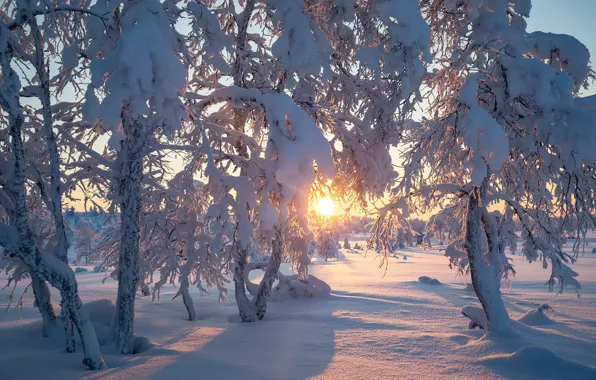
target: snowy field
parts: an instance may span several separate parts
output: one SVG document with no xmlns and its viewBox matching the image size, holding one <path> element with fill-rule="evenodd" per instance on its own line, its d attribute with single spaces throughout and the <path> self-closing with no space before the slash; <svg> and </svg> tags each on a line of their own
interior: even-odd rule
<svg viewBox="0 0 596 380">
<path fill-rule="evenodd" d="M 147 297 L 139 297 L 136 306 L 136 334 L 149 338 L 153 345 L 141 354 L 126 356 L 112 354 L 104 347 L 105 358 L 110 368 L 97 372 L 85 370 L 81 363 L 82 353 L 65 354 L 61 334 L 48 338 L 41 338 L 40 319 L 30 293 L 25 296 L 23 310 L 12 310 L 0 314 L 0 366 L 2 379 L 166 379 L 189 378 L 214 379 L 410 379 L 421 378 L 444 379 L 596 379 L 596 255 L 587 252 L 575 267 L 582 283 L 581 299 L 571 292 L 556 296 L 543 285 L 548 275 L 539 264 L 528 264 L 518 256 L 514 258 L 518 273 L 512 285 L 502 290 L 511 316 L 515 320 L 544 303 L 550 304 L 556 313 L 547 313 L 548 318 L 527 318 L 526 323 L 514 322 L 514 331 L 509 336 L 484 336 L 480 330 L 467 330 L 467 320 L 459 312 L 464 305 L 478 305 L 472 291 L 466 289 L 464 278 L 456 277 L 440 252 L 417 249 L 400 250 L 398 258 L 392 258 L 385 274 L 371 253 L 367 257 L 354 251 L 342 250 L 337 260 L 314 263 L 312 273 L 332 285 L 332 296 L 317 299 L 271 302 L 264 322 L 248 324 L 235 323 L 237 311 L 232 292 L 227 303 L 219 304 L 214 296 L 193 294 L 199 320 L 192 322 L 185 320 L 186 312 L 180 299 L 171 300 L 176 290 L 171 286 L 166 288 L 159 302 L 155 304 Z M 117 282 L 109 280 L 102 284 L 103 274 L 77 273 L 81 296 L 85 302 L 104 299 L 115 300 Z M 101 304 L 89 313 L 97 326 L 109 322 L 109 308 Z M 438 279 L 442 285 L 421 284 L 417 279 L 424 275 Z M 8 293 L 6 289 L 0 295 L 0 307 L 6 307 Z M 586 251 L 591 251 L 596 242 L 591 242 Z"/>
</svg>

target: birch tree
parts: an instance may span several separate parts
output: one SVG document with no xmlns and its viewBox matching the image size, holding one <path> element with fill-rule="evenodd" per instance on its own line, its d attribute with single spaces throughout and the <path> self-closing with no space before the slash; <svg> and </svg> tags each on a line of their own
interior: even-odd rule
<svg viewBox="0 0 596 380">
<path fill-rule="evenodd" d="M 11 158 L 14 169 L 3 191 L 10 197 L 5 199 L 11 225 L 2 224 L 2 246 L 9 256 L 21 260 L 27 268 L 32 277 L 36 291 L 36 298 L 42 302 L 38 307 L 47 309 L 43 314 L 46 324 L 48 316 L 52 317 L 51 305 L 49 299 L 49 291 L 43 282 L 47 281 L 60 291 L 65 315 L 70 317 L 77 328 L 83 344 L 84 362 L 90 369 L 100 369 L 103 363 L 95 332 L 86 315 L 81 308 L 82 304 L 77 291 L 77 284 L 72 270 L 52 252 L 42 252 L 35 242 L 29 223 L 26 182 L 27 162 L 22 134 L 25 121 L 20 99 L 21 86 L 19 77 L 11 65 L 15 58 L 26 61 L 30 58 L 18 43 L 19 39 L 12 31 L 28 22 L 34 37 L 41 38 L 35 31 L 35 17 L 47 11 L 42 8 L 37 8 L 35 4 L 22 4 L 14 9 L 15 13 L 14 21 L 8 24 L 2 22 L 0 36 L 0 52 L 3 78 L 1 94 L 2 107 L 8 118 L 8 126 L 11 144 Z M 53 200 L 59 204 L 61 195 L 59 185 L 59 171 L 53 183 L 58 186 L 58 190 L 52 192 Z M 34 61 L 39 65 L 44 65 L 42 49 L 37 51 Z M 74 343 L 67 328 L 68 348 L 74 350 Z M 58 245 L 60 252 L 66 243 L 58 239 Z M 47 127 L 51 129 L 51 120 L 44 119 Z M 47 78 L 47 74 L 40 78 L 40 82 Z M 48 96 L 40 96 L 43 100 L 47 100 Z M 54 165 L 59 165 L 55 156 Z M 54 175 L 56 175 L 56 166 L 54 166 Z M 49 134 L 46 129 L 46 139 Z M 40 41 L 36 47 L 40 47 Z"/>
<path fill-rule="evenodd" d="M 437 66 L 427 80 L 430 118 L 419 124 L 405 123 L 402 155 L 405 165 L 405 175 L 396 188 L 398 195 L 392 205 L 381 211 L 386 214 L 443 208 L 441 217 L 458 226 L 448 234 L 450 240 L 447 251 L 452 263 L 470 272 L 473 286 L 486 314 L 489 330 L 504 331 L 510 328 L 509 317 L 500 293 L 500 282 L 514 273 L 513 265 L 505 254 L 504 244 L 513 231 L 513 214 L 521 221 L 525 257 L 530 261 L 540 260 L 552 272 L 547 284 L 580 289 L 577 274 L 569 266 L 577 257 L 576 249 L 572 254 L 563 251 L 563 239 L 569 226 L 565 220 L 576 220 L 584 228 L 594 225 L 592 201 L 588 197 L 594 187 L 594 154 L 585 143 L 594 140 L 594 118 L 576 105 L 577 91 L 592 77 L 587 49 L 573 37 L 541 33 L 527 33 L 525 20 L 530 14 L 531 2 L 518 0 L 481 3 L 427 1 L 422 3 L 435 48 L 434 54 Z M 498 202 L 506 209 L 500 218 L 489 209 Z"/>
</svg>

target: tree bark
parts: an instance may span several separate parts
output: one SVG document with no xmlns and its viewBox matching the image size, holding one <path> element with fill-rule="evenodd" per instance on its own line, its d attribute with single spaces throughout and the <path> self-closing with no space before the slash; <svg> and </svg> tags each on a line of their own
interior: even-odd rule
<svg viewBox="0 0 596 380">
<path fill-rule="evenodd" d="M 14 107 L 6 110 L 9 114 L 10 135 L 14 160 L 14 172 L 10 189 L 14 204 L 14 212 L 11 222 L 18 232 L 19 236 L 19 248 L 10 254 L 19 258 L 27 267 L 29 272 L 43 281 L 47 281 L 60 292 L 64 303 L 73 317 L 76 326 L 80 334 L 84 353 L 83 363 L 91 369 L 99 369 L 104 365 L 95 331 L 82 308 L 82 303 L 78 295 L 77 283 L 73 272 L 70 267 L 51 255 L 41 253 L 35 244 L 29 224 L 26 201 L 25 178 L 25 171 L 26 165 L 23 142 L 21 136 L 23 117 L 18 99 L 18 91 L 6 91 L 5 93 L 17 93 L 17 100 L 13 103 Z M 10 68 L 11 54 L 5 51 L 0 58 L 5 84 L 12 82 L 14 88 L 16 73 Z"/>
<path fill-rule="evenodd" d="M 271 254 L 266 271 L 263 278 L 260 283 L 254 302 L 256 311 L 256 315 L 259 320 L 262 320 L 266 312 L 268 300 L 271 294 L 272 286 L 280 267 L 282 257 L 283 239 L 281 228 L 276 226 L 272 245 Z"/>
<path fill-rule="evenodd" d="M 50 291 L 45 281 L 40 278 L 36 273 L 30 272 L 33 293 L 35 298 L 35 305 L 40 312 L 42 319 L 42 333 L 44 337 L 50 336 L 53 329 L 57 323 L 56 315 L 51 302 Z"/>
<path fill-rule="evenodd" d="M 483 202 L 486 192 L 486 180 L 480 188 L 476 188 L 469 194 L 468 207 L 466 218 L 466 239 L 465 246 L 470 264 L 470 268 L 472 283 L 476 294 L 483 308 L 487 318 L 489 331 L 507 331 L 510 327 L 510 320 L 500 292 L 500 279 L 498 275 L 498 268 L 486 262 L 486 258 L 482 250 L 482 243 L 481 239 L 482 229 L 482 215 L 484 206 Z M 494 243 L 489 239 L 489 248 Z"/>
<path fill-rule="evenodd" d="M 143 126 L 139 120 L 133 120 L 125 116 L 123 120 L 126 136 L 119 153 L 120 171 L 118 180 L 121 218 L 121 235 L 118 274 L 118 289 L 115 320 L 113 326 L 117 344 L 121 354 L 132 354 L 134 350 L 134 309 L 136 292 L 139 281 L 140 227 L 141 197 L 141 183 L 143 175 L 143 153 L 145 142 Z"/>
<path fill-rule="evenodd" d="M 244 271 L 246 270 L 247 260 L 247 250 L 242 248 L 239 242 L 235 242 L 235 246 L 236 248 L 234 258 L 235 264 L 233 277 L 235 288 L 235 297 L 237 305 L 242 322 L 253 322 L 257 321 L 255 307 L 246 294 L 246 285 L 244 279 Z"/>
<path fill-rule="evenodd" d="M 194 302 L 190 294 L 189 289 L 189 271 L 186 265 L 181 267 L 180 282 L 180 289 L 179 291 L 182 296 L 183 302 L 187 310 L 189 316 L 189 320 L 192 321 L 196 319 L 196 314 L 194 306 Z M 187 263 L 190 262 L 187 258 Z"/>
<path fill-rule="evenodd" d="M 36 19 L 33 17 L 29 21 L 33 35 L 36 49 L 35 53 L 35 68 L 40 81 L 41 93 L 39 97 L 42 106 L 43 122 L 46 142 L 50 160 L 49 162 L 50 170 L 50 189 L 49 194 L 51 201 L 51 209 L 53 216 L 55 231 L 55 254 L 63 263 L 68 264 L 68 252 L 69 244 L 66 235 L 64 220 L 62 212 L 62 197 L 61 182 L 60 161 L 55 134 L 53 130 L 53 120 L 51 108 L 50 87 L 50 81 L 48 69 L 45 65 L 42 36 L 39 30 Z M 64 324 L 66 341 L 66 352 L 75 352 L 74 331 L 71 318 L 68 312 L 68 308 L 61 301 L 61 316 Z"/>
<path fill-rule="evenodd" d="M 253 322 L 257 320 L 254 304 L 249 299 L 246 294 L 246 288 L 244 280 L 244 273 L 248 258 L 248 248 L 242 248 L 240 241 L 234 241 L 235 248 L 234 257 L 235 265 L 233 278 L 235 289 L 235 298 L 242 322 Z M 234 63 L 234 72 L 233 77 L 234 85 L 241 87 L 245 87 L 244 82 L 244 74 L 242 68 L 242 56 L 244 52 L 246 44 L 247 31 L 255 6 L 255 0 L 247 0 L 242 16 L 238 20 L 238 33 L 236 43 L 236 55 Z M 244 117 L 242 112 L 235 110 L 234 115 L 234 126 L 237 130 L 244 131 Z M 249 158 L 249 153 L 241 140 L 238 140 L 235 145 L 239 155 L 245 158 Z M 240 176 L 247 176 L 246 168 L 241 168 Z"/>
</svg>

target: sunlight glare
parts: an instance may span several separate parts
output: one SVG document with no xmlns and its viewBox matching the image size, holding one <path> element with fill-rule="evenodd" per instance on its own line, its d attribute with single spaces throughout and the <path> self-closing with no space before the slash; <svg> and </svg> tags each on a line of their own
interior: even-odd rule
<svg viewBox="0 0 596 380">
<path fill-rule="evenodd" d="M 319 201 L 317 208 L 317 212 L 321 215 L 323 216 L 327 216 L 327 217 L 332 215 L 335 207 L 333 200 L 329 198 L 321 198 Z"/>
</svg>

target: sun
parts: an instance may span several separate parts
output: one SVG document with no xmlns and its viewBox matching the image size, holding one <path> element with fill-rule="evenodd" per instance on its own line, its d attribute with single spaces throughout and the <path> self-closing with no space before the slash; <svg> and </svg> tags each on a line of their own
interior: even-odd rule
<svg viewBox="0 0 596 380">
<path fill-rule="evenodd" d="M 320 199 L 316 209 L 319 214 L 323 216 L 327 216 L 327 217 L 332 215 L 335 207 L 335 205 L 332 199 L 328 198 L 325 197 Z"/>
</svg>

